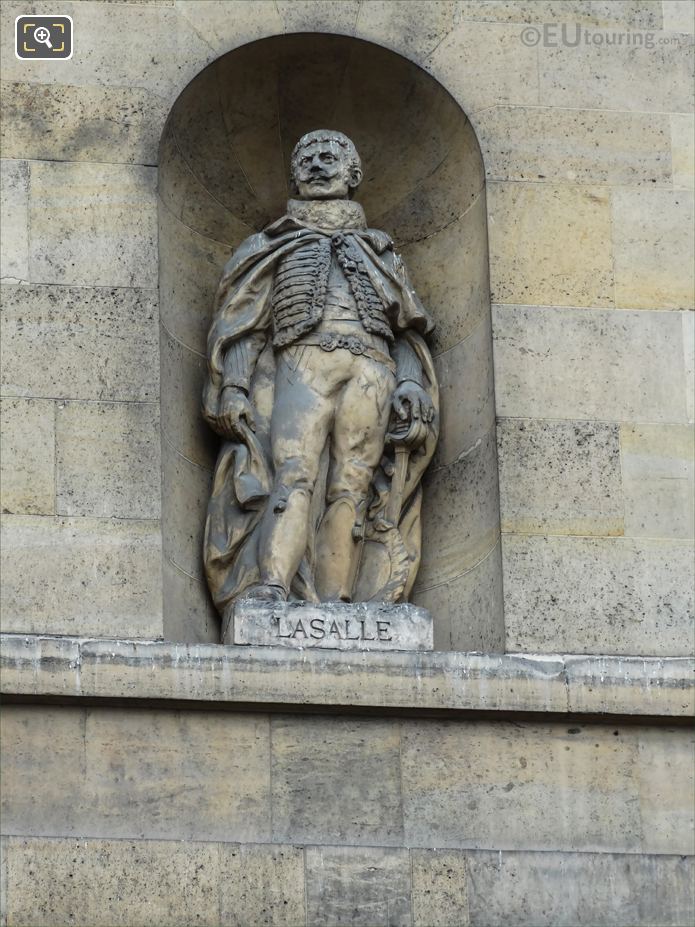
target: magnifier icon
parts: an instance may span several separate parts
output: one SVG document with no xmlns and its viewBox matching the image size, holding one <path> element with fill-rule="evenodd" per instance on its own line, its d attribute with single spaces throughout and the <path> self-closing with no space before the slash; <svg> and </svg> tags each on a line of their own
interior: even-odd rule
<svg viewBox="0 0 695 927">
<path fill-rule="evenodd" d="M 34 40 L 39 43 L 44 44 L 50 49 L 54 48 L 50 40 L 50 31 L 45 27 L 40 26 L 34 30 Z"/>
</svg>

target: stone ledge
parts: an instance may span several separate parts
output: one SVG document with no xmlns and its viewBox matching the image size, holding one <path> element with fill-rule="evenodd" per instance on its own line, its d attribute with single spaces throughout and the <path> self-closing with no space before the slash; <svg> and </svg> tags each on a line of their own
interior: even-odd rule
<svg viewBox="0 0 695 927">
<path fill-rule="evenodd" d="M 684 657 L 657 658 L 540 654 L 489 654 L 450 652 L 351 653 L 263 647 L 225 647 L 220 645 L 2 634 L 0 638 L 0 690 L 5 698 L 25 702 L 33 699 L 152 702 L 236 710 L 263 709 L 341 710 L 395 712 L 538 714 L 686 718 L 695 714 L 694 662 Z"/>
</svg>

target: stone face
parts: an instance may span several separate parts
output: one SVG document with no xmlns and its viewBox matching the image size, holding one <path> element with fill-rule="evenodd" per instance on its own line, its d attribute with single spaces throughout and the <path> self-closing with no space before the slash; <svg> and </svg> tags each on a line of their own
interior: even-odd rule
<svg viewBox="0 0 695 927">
<path fill-rule="evenodd" d="M 622 535 L 623 531 L 623 503 L 621 481 L 621 461 L 618 425 L 592 422 L 552 422 L 530 419 L 500 420 L 497 430 L 500 479 L 501 523 L 503 531 L 524 534 Z"/>
<path fill-rule="evenodd" d="M 169 444 L 165 438 L 162 455 L 162 537 L 164 554 L 184 572 L 195 578 L 203 579 L 202 547 L 205 524 L 205 508 L 212 480 L 212 472 L 190 461 Z"/>
<path fill-rule="evenodd" d="M 2 586 L 3 625 L 5 629 L 25 633 L 46 633 L 150 638 L 162 636 L 161 600 L 161 533 L 157 522 L 130 519 L 122 521 L 90 518 L 58 518 L 7 515 L 3 517 Z"/>
<path fill-rule="evenodd" d="M 68 163 L 36 161 L 31 166 L 30 229 L 29 269 L 31 282 L 89 286 L 156 287 L 157 278 L 155 186 L 156 170 L 150 167 L 95 163 Z"/>
<path fill-rule="evenodd" d="M 242 599 L 237 602 L 230 623 L 234 627 L 223 627 L 223 643 L 245 644 L 278 646 L 298 648 L 319 648 L 349 650 L 433 650 L 432 629 L 432 616 L 425 610 L 409 604 L 361 603 L 344 603 L 330 602 L 314 605 L 309 603 L 266 605 L 256 604 Z"/>
<path fill-rule="evenodd" d="M 56 508 L 59 515 L 154 519 L 160 516 L 160 458 L 159 415 L 156 405 L 148 403 L 124 403 L 62 402 L 57 404 L 56 425 Z"/>
<path fill-rule="evenodd" d="M 113 401 L 145 401 L 157 399 L 159 394 L 159 365 L 157 341 L 157 291 L 116 288 L 97 288 L 54 286 L 4 286 L 2 290 L 2 351 L 3 391 L 4 395 L 75 399 L 101 399 Z"/>
<path fill-rule="evenodd" d="M 387 924 L 391 927 L 410 927 L 412 920 L 410 892 L 410 861 L 408 851 L 403 849 L 335 847 L 308 847 L 306 852 L 307 906 L 307 927 L 321 927 L 326 924 L 348 924 L 352 927 L 371 927 L 375 924 Z"/>
<path fill-rule="evenodd" d="M 694 29 L 691 5 L 680 0 L 663 0 L 663 29 L 684 33 L 692 33 Z"/>
<path fill-rule="evenodd" d="M 165 103 L 156 95 L 138 87 L 80 86 L 3 82 L 1 90 L 3 117 L 0 137 L 4 156 L 42 160 L 121 162 L 156 165 L 160 129 L 166 115 Z"/>
<path fill-rule="evenodd" d="M 692 546 L 687 541 L 619 538 L 543 537 L 503 535 L 505 607 L 507 650 L 556 651 L 563 648 L 576 653 L 640 654 L 661 656 L 690 654 L 692 648 L 693 580 Z"/>
<path fill-rule="evenodd" d="M 670 118 L 667 114 L 611 112 L 543 107 L 498 106 L 478 116 L 480 144 L 487 164 L 487 178 L 496 181 L 542 181 L 546 183 L 628 184 L 669 183 L 672 175 L 668 146 L 671 129 Z"/>
<path fill-rule="evenodd" d="M 361 4 L 354 31 L 357 37 L 391 47 L 397 47 L 398 51 L 413 60 L 420 61 L 427 57 L 448 34 L 460 15 L 459 5 L 449 0 L 441 0 L 434 4 L 424 0 L 394 0 L 396 2 Z"/>
<path fill-rule="evenodd" d="M 248 927 L 252 924 L 261 927 L 281 927 L 305 924 L 305 893 L 304 854 L 302 848 L 285 845 L 236 845 L 225 844 L 219 848 L 220 864 L 220 923 L 232 927 Z"/>
<path fill-rule="evenodd" d="M 640 810 L 643 826 L 643 851 L 650 853 L 679 854 L 692 857 L 695 853 L 695 815 L 691 799 L 695 786 L 693 763 L 693 750 L 695 746 L 695 737 L 692 731 L 641 728 L 639 736 L 640 797 Z"/>
<path fill-rule="evenodd" d="M 614 737 L 612 729 L 600 726 L 574 727 L 527 725 L 522 729 L 505 724 L 402 721 L 402 762 L 405 838 L 407 845 L 502 849 L 529 849 L 639 851 L 641 842 L 641 824 L 637 798 L 640 790 L 636 778 L 637 739 L 627 731 L 623 737 Z"/>
<path fill-rule="evenodd" d="M 399 751 L 400 735 L 398 727 L 389 721 L 324 717 L 275 716 L 271 722 L 272 769 L 273 839 L 282 842 L 327 843 L 389 846 L 402 844 L 403 839 Z"/>
<path fill-rule="evenodd" d="M 625 534 L 634 537 L 693 538 L 693 511 L 695 503 L 693 493 L 695 435 L 691 425 L 644 425 L 636 426 L 622 425 L 620 429 L 621 458 L 625 499 Z"/>
<path fill-rule="evenodd" d="M 12 161 L 3 159 L 0 165 L 0 204 L 1 210 L 0 219 L 4 230 L 0 258 L 0 276 L 4 279 L 25 281 L 29 279 L 29 263 L 28 258 L 29 246 L 28 231 L 29 175 L 29 164 L 22 160 Z"/>
<path fill-rule="evenodd" d="M 683 360 L 683 332 L 680 314 L 659 312 L 619 312 L 522 306 L 494 306 L 493 311 L 496 404 L 498 416 L 520 418 L 579 419 L 657 423 L 686 421 L 686 396 Z"/>
<path fill-rule="evenodd" d="M 413 927 L 466 927 L 470 922 L 468 916 L 468 878 L 466 870 L 466 857 L 462 852 L 439 850 L 413 850 L 411 852 Z"/>
<path fill-rule="evenodd" d="M 695 119 L 692 115 L 678 114 L 671 114 L 671 150 L 673 185 L 678 188 L 694 190 L 695 161 Z"/>
<path fill-rule="evenodd" d="M 173 562 L 165 557 L 162 564 L 163 582 L 163 637 L 168 641 L 206 643 L 217 644 L 220 640 L 220 619 L 210 599 L 206 584 L 200 579 L 188 575 Z"/>
<path fill-rule="evenodd" d="M 218 849 L 216 845 L 171 842 L 40 838 L 32 840 L 13 837 L 8 840 L 8 876 L 12 889 L 8 914 L 9 923 L 19 925 L 75 924 L 79 927 L 149 927 L 153 924 L 174 927 L 182 922 L 214 927 L 219 924 L 219 880 Z"/>
<path fill-rule="evenodd" d="M 576 186 L 541 183 L 492 183 L 488 185 L 491 285 L 493 301 L 499 303 L 528 303 L 559 306 L 613 306 L 613 265 L 611 255 L 611 217 L 609 192 L 600 186 Z"/>
<path fill-rule="evenodd" d="M 55 404 L 47 400 L 3 399 L 0 403 L 0 414 L 2 425 L 2 455 L 0 461 L 0 505 L 3 513 L 26 514 L 55 514 Z"/>
</svg>

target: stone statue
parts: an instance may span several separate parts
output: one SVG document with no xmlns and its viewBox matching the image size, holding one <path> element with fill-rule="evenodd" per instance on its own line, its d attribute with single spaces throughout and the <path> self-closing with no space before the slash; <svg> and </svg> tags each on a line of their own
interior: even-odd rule
<svg viewBox="0 0 695 927">
<path fill-rule="evenodd" d="M 412 288 L 404 266 L 386 232 L 367 228 L 363 208 L 351 199 L 363 176 L 354 142 L 338 131 L 318 130 L 301 137 L 291 156 L 291 198 L 284 216 L 240 244 L 223 271 L 208 340 L 208 375 L 203 398 L 203 417 L 222 438 L 208 511 L 204 545 L 206 574 L 215 604 L 224 617 L 239 599 L 257 602 L 405 602 L 410 594 L 420 560 L 421 477 L 432 456 L 438 433 L 438 391 L 431 356 L 424 340 L 434 324 Z"/>
</svg>

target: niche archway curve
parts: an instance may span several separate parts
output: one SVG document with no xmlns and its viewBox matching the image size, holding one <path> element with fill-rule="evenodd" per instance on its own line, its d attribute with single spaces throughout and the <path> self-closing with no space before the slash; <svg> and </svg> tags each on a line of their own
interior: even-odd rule
<svg viewBox="0 0 695 927">
<path fill-rule="evenodd" d="M 502 588 L 484 167 L 475 132 L 463 111 L 441 84 L 409 60 L 376 44 L 345 36 L 315 33 L 274 36 L 239 47 L 213 62 L 188 84 L 173 106 L 161 137 L 159 167 L 163 575 L 165 636 L 172 640 L 216 641 L 217 620 L 204 585 L 201 555 L 203 522 L 217 442 L 200 418 L 199 402 L 205 370 L 205 345 L 214 291 L 229 253 L 245 238 L 285 212 L 290 149 L 304 132 L 320 127 L 340 129 L 356 141 L 366 171 L 357 197 L 366 209 L 369 225 L 389 231 L 407 264 L 416 288 L 438 323 L 431 343 L 442 386 L 442 438 L 424 485 L 423 560 L 412 599 L 433 611 L 437 650 L 503 650 Z"/>
</svg>

